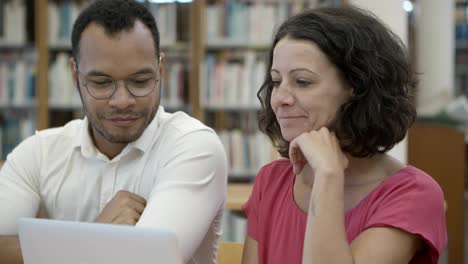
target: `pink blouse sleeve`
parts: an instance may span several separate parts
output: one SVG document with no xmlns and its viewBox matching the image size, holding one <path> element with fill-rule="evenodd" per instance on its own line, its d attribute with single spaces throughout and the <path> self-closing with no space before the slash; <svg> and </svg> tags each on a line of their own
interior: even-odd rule
<svg viewBox="0 0 468 264">
<path fill-rule="evenodd" d="M 418 236 L 425 242 L 427 251 L 420 255 L 425 255 L 424 263 L 437 263 L 440 254 L 446 246 L 447 242 L 447 235 L 445 219 L 444 199 L 442 191 L 436 182 L 430 176 L 424 175 L 421 177 L 409 177 L 398 183 L 398 186 L 394 186 L 382 193 L 381 201 L 377 204 L 367 223 L 366 228 L 377 227 L 394 227 Z"/>
<path fill-rule="evenodd" d="M 242 207 L 243 210 L 247 217 L 247 234 L 255 240 L 258 241 L 259 225 L 258 227 L 259 218 L 259 214 L 261 195 L 261 177 L 262 171 L 260 171 L 255 180 L 254 186 L 251 194 L 248 200 Z"/>
</svg>

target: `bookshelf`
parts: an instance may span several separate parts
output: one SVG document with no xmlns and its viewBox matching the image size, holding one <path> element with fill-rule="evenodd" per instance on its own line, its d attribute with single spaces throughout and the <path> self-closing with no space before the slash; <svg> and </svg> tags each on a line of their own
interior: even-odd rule
<svg viewBox="0 0 468 264">
<path fill-rule="evenodd" d="M 268 138 L 258 130 L 258 113 L 261 107 L 256 95 L 262 83 L 267 65 L 266 58 L 275 30 L 286 18 L 307 8 L 312 8 L 325 5 L 330 6 L 342 5 L 345 1 L 314 1 L 310 0 L 300 1 L 285 1 L 275 0 L 271 1 L 211 0 L 198 0 L 203 19 L 201 26 L 205 31 L 200 40 L 202 48 L 199 89 L 201 116 L 202 120 L 217 131 L 226 149 L 230 169 L 229 182 L 253 182 L 259 168 L 265 164 L 279 157 Z M 263 21 L 272 21 L 265 23 L 259 22 L 259 17 Z"/>
<path fill-rule="evenodd" d="M 146 0 L 144 2 L 155 15 L 161 33 L 161 49 L 164 53 L 165 69 L 165 76 L 162 82 L 162 104 L 169 111 L 183 110 L 213 127 L 220 133 L 228 150 L 228 154 L 232 167 L 232 179 L 251 181 L 260 166 L 277 157 L 269 142 L 257 129 L 257 114 L 260 106 L 255 94 L 262 81 L 265 69 L 265 58 L 275 27 L 288 16 L 304 8 L 326 4 L 334 6 L 342 2 L 337 0 L 271 1 L 248 1 L 232 0 L 226 1 L 198 0 L 187 3 L 176 1 L 169 3 L 158 3 Z M 6 2 L 27 3 L 34 23 L 29 23 L 36 38 L 28 44 L 16 45 L 10 44 L 9 49 L 21 54 L 30 47 L 33 52 L 33 63 L 35 70 L 33 96 L 30 100 L 19 101 L 13 106 L 25 112 L 34 113 L 32 128 L 42 129 L 62 125 L 74 118 L 82 117 L 81 103 L 69 71 L 68 60 L 71 52 L 70 37 L 73 23 L 79 12 L 92 0 L 71 0 L 67 1 L 45 0 L 10 0 Z M 2 103 L 0 98 L 0 112 L 13 107 L 10 102 Z M 258 17 L 276 21 L 276 25 L 269 23 L 256 23 Z M 3 49 L 0 43 L 0 54 Z"/>
<path fill-rule="evenodd" d="M 455 64 L 455 96 L 463 95 L 468 95 L 468 1 L 464 0 L 457 0 L 455 7 Z"/>
<path fill-rule="evenodd" d="M 345 1 L 287 1 L 275 0 L 271 1 L 211 0 L 197 0 L 202 19 L 200 28 L 204 31 L 200 40 L 200 73 L 198 90 L 199 94 L 201 115 L 196 116 L 217 131 L 226 150 L 230 169 L 229 176 L 227 210 L 224 215 L 223 222 L 223 241 L 243 242 L 246 235 L 246 218 L 241 212 L 241 205 L 246 202 L 251 193 L 253 181 L 260 167 L 279 157 L 268 138 L 258 130 L 258 114 L 260 107 L 256 94 L 263 81 L 266 68 L 267 51 L 270 47 L 274 32 L 279 25 L 288 17 L 306 8 L 312 8 L 321 5 L 341 5 Z M 274 21 L 274 23 L 259 23 L 258 17 L 263 21 Z"/>
<path fill-rule="evenodd" d="M 32 135 L 35 129 L 44 129 L 62 125 L 74 118 L 81 118 L 83 114 L 80 100 L 69 71 L 68 60 L 71 53 L 70 37 L 73 23 L 79 13 L 91 0 L 69 0 L 65 1 L 49 0 L 8 0 L 0 3 L 0 138 L 6 138 L 7 144 L 0 139 L 0 159 L 4 159 L 11 150 L 26 137 Z M 197 52 L 200 48 L 197 38 L 201 33 L 199 28 L 200 12 L 197 1 L 190 3 L 154 3 L 146 0 L 145 3 L 157 19 L 161 37 L 161 49 L 164 53 L 165 69 L 165 78 L 162 82 L 162 93 L 161 104 L 169 111 L 184 110 L 199 118 L 200 114 L 198 99 L 198 62 Z M 7 86 L 9 79 L 28 80 L 11 88 Z M 30 72 L 30 78 L 17 78 L 20 71 Z M 4 72 L 11 74 L 12 78 L 3 77 Z M 19 9 L 21 14 L 12 12 Z"/>
<path fill-rule="evenodd" d="M 30 0 L 11 0 L 0 2 L 0 159 L 5 159 L 6 155 L 20 142 L 25 138 L 33 134 L 36 126 L 36 118 L 37 98 L 35 86 L 36 73 L 37 53 L 34 45 L 35 41 L 34 18 L 34 2 Z M 15 27 L 9 26 L 13 24 Z"/>
<path fill-rule="evenodd" d="M 161 104 L 169 111 L 183 110 L 189 112 L 190 104 L 189 96 L 190 90 L 189 76 L 191 67 L 190 60 L 189 24 L 190 10 L 190 4 L 172 3 L 156 3 L 149 1 L 144 1 L 146 5 L 156 18 L 160 33 L 161 49 L 164 53 L 163 59 L 165 63 L 164 74 L 161 84 Z M 52 58 L 52 62 L 49 68 L 49 116 L 55 119 L 49 121 L 49 126 L 60 126 L 74 118 L 79 118 L 83 116 L 81 104 L 77 91 L 72 81 L 68 63 L 71 51 L 70 37 L 74 21 L 79 13 L 91 1 L 64 1 L 58 2 L 48 1 L 48 27 L 49 53 Z M 63 16 L 64 12 L 70 15 Z M 58 25 L 67 25 L 62 27 Z"/>
</svg>

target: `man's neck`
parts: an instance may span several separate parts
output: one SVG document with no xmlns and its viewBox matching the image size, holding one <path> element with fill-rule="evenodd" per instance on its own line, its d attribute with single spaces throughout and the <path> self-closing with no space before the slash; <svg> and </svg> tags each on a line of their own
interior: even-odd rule
<svg viewBox="0 0 468 264">
<path fill-rule="evenodd" d="M 122 150 L 126 147 L 127 143 L 114 143 L 110 142 L 103 137 L 100 133 L 91 128 L 90 130 L 90 134 L 94 144 L 95 144 L 96 148 L 110 160 L 111 160 L 121 153 Z"/>
</svg>

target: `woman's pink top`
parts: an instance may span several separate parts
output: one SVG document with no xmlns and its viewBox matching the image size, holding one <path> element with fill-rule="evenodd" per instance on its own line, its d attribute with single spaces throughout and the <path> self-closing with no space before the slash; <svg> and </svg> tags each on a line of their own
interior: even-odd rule
<svg viewBox="0 0 468 264">
<path fill-rule="evenodd" d="M 365 230 L 372 227 L 393 227 L 421 237 L 425 244 L 424 249 L 416 254 L 410 263 L 415 264 L 437 263 L 440 254 L 447 244 L 447 237 L 443 194 L 438 184 L 428 175 L 415 167 L 408 166 L 386 179 L 363 199 L 352 209 L 344 214 L 347 237 L 349 244 Z M 264 264 L 298 264 L 302 262 L 303 244 L 307 220 L 307 214 L 296 205 L 293 196 L 293 191 L 294 176 L 289 159 L 279 159 L 263 167 L 256 178 L 254 188 L 250 198 L 243 208 L 248 218 L 248 235 L 257 241 L 258 249 L 259 263 Z M 333 243 L 331 240 L 323 243 Z"/>
</svg>

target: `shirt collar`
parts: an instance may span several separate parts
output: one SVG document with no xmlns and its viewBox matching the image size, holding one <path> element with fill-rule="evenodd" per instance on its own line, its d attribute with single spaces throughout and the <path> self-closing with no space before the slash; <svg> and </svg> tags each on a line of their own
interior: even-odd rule
<svg viewBox="0 0 468 264">
<path fill-rule="evenodd" d="M 83 156 L 88 158 L 94 155 L 97 155 L 98 151 L 91 137 L 89 129 L 89 121 L 85 115 L 82 122 L 80 127 L 79 132 L 77 139 L 74 142 L 74 148 L 78 148 L 81 147 L 81 152 Z"/>
<path fill-rule="evenodd" d="M 150 123 L 146 128 L 141 136 L 135 141 L 128 144 L 124 150 L 127 149 L 131 150 L 129 149 L 135 148 L 145 153 L 152 147 L 154 142 L 156 141 L 159 136 L 160 117 L 164 112 L 164 108 L 160 105 L 153 119 Z"/>
</svg>

